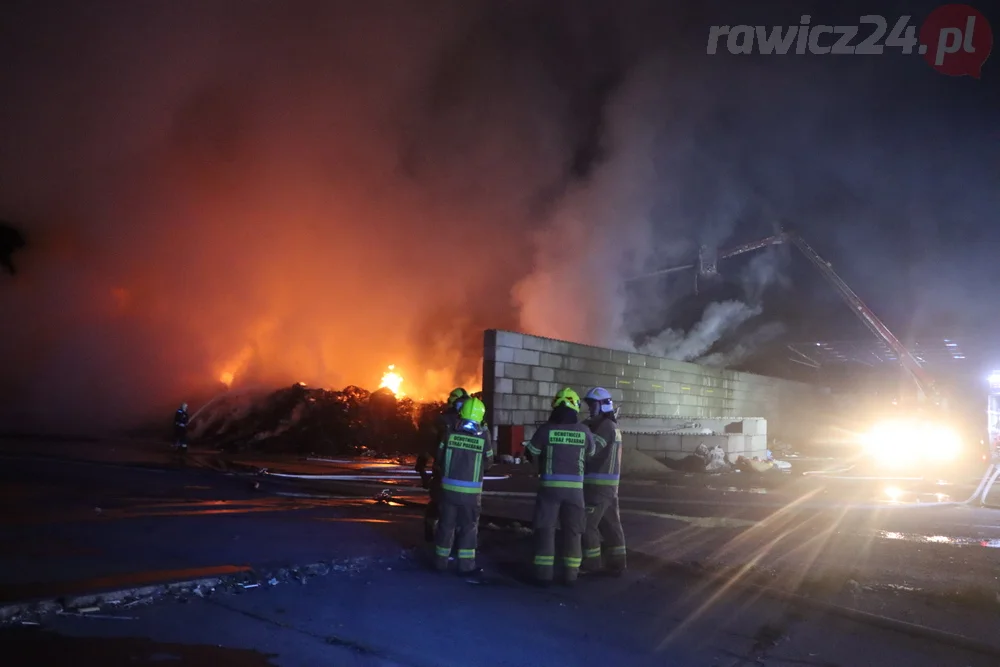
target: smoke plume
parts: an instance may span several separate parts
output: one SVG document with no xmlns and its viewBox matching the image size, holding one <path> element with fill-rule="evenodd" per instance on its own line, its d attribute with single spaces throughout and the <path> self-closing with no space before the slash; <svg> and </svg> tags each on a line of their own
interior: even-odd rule
<svg viewBox="0 0 1000 667">
<path fill-rule="evenodd" d="M 484 0 L 259 3 L 121 2 L 18 4 L 0 27 L 0 216 L 26 233 L 13 278 L 0 272 L 0 417 L 5 427 L 80 430 L 124 425 L 151 415 L 167 420 L 173 404 L 243 385 L 376 386 L 385 367 L 394 363 L 409 397 L 436 399 L 457 383 L 478 388 L 483 328 L 510 328 L 600 345 L 634 344 L 641 332 L 663 331 L 651 344 L 677 358 L 695 359 L 758 311 L 771 272 L 756 276 L 745 303 L 715 303 L 693 329 L 680 335 L 670 321 L 671 307 L 690 290 L 690 281 L 658 280 L 625 286 L 626 276 L 694 259 L 699 244 L 768 233 L 776 217 L 801 220 L 826 243 L 859 245 L 895 258 L 897 232 L 871 243 L 877 227 L 915 210 L 947 231 L 997 209 L 986 117 L 945 123 L 886 83 L 919 91 L 919 100 L 961 100 L 931 88 L 952 84 L 931 71 L 897 77 L 888 56 L 871 75 L 803 59 L 774 60 L 704 55 L 705 26 L 720 22 L 703 10 L 679 13 L 661 2 L 491 2 Z M 858 114 L 876 104 L 887 121 Z M 889 279 L 882 261 L 879 286 L 909 282 Z M 912 304 L 912 311 L 931 317 L 931 304 Z"/>
<path fill-rule="evenodd" d="M 701 319 L 687 332 L 678 331 L 667 329 L 638 347 L 636 351 L 646 354 L 684 361 L 691 361 L 699 358 L 707 352 L 728 333 L 734 330 L 748 320 L 761 312 L 759 307 L 751 307 L 740 301 L 713 302 L 707 306 Z"/>
</svg>

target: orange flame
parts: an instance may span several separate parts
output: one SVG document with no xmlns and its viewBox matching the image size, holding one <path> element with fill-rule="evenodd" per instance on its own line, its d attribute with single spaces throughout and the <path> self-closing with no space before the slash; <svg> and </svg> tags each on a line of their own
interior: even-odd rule
<svg viewBox="0 0 1000 667">
<path fill-rule="evenodd" d="M 395 367 L 394 365 L 390 365 L 387 372 L 383 374 L 379 388 L 388 388 L 397 398 L 405 395 L 401 390 L 403 380 L 402 376 L 394 371 Z"/>
</svg>

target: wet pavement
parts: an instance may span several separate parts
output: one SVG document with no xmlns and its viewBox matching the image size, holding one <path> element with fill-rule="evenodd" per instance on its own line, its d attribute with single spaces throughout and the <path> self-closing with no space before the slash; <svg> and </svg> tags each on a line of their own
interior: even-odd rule
<svg viewBox="0 0 1000 667">
<path fill-rule="evenodd" d="M 384 537 L 379 519 L 388 522 L 411 519 L 417 511 L 360 497 L 306 499 L 266 495 L 252 489 L 247 480 L 210 471 L 155 471 L 86 463 L 6 459 L 0 470 L 0 602 L 59 593 L 75 593 L 91 585 L 110 588 L 171 579 L 179 569 L 194 574 L 215 572 L 221 568 L 289 562 L 312 562 L 356 555 L 397 555 L 400 547 L 397 537 Z"/>
<path fill-rule="evenodd" d="M 387 667 L 469 667 L 538 665 L 734 667 L 743 665 L 867 667 L 892 663 L 916 667 L 985 667 L 995 665 L 997 658 L 815 612 L 720 585 L 700 587 L 637 562 L 625 578 L 585 580 L 574 589 L 539 590 L 501 571 L 474 585 L 457 576 L 431 574 L 420 561 L 402 559 L 370 565 L 354 573 L 335 573 L 303 585 L 280 585 L 267 590 L 219 594 L 182 603 L 155 604 L 104 617 L 64 616 L 51 618 L 44 627 L 0 629 L 0 639 L 16 667 L 61 663 L 69 656 L 79 665 L 231 664 L 237 667 L 329 665 Z"/>
<path fill-rule="evenodd" d="M 510 573 L 529 559 L 530 547 L 509 522 L 530 520 L 534 480 L 500 465 L 484 499 L 482 554 L 500 574 L 485 588 L 435 577 L 401 556 L 422 545 L 418 518 L 425 495 L 405 469 L 390 462 L 357 461 L 262 461 L 267 469 L 371 477 L 371 481 L 287 478 L 217 472 L 192 460 L 186 469 L 173 468 L 169 457 L 147 469 L 107 458 L 88 463 L 29 457 L 22 452 L 0 458 L 0 601 L 115 588 L 264 566 L 361 557 L 371 564 L 368 579 L 333 577 L 331 590 L 280 586 L 226 607 L 208 599 L 129 612 L 129 619 L 58 617 L 44 628 L 22 628 L 0 637 L 36 657 L 24 664 L 46 664 L 55 649 L 108 656 L 95 664 L 132 664 L 125 657 L 194 665 L 223 659 L 236 665 L 279 664 L 557 664 L 568 649 L 571 664 L 662 664 L 668 656 L 678 664 L 737 665 L 753 644 L 751 630 L 707 648 L 691 638 L 713 633 L 686 629 L 668 654 L 657 654 L 658 643 L 699 607 L 682 595 L 683 583 L 668 583 L 658 597 L 645 592 L 663 582 L 647 568 L 624 583 L 603 582 L 603 599 L 535 591 Z M 948 504 L 949 499 L 967 497 L 973 488 L 894 480 L 710 479 L 690 476 L 622 484 L 622 515 L 635 559 L 774 570 L 777 583 L 799 591 L 822 580 L 834 581 L 833 597 L 873 611 L 887 608 L 886 592 L 977 589 L 977 605 L 1000 592 L 1000 512 Z M 786 664 L 868 664 L 867 657 L 824 659 L 822 653 L 853 650 L 850 643 L 840 648 L 811 618 L 797 624 L 796 641 L 812 637 Z M 995 621 L 996 609 L 971 619 L 955 611 L 941 621 L 940 607 L 917 608 L 901 599 L 897 612 L 913 622 L 944 622 L 952 632 Z M 452 619 L 455 626 L 478 614 L 487 619 L 470 634 L 474 646 L 443 657 L 434 653 L 452 626 L 427 625 L 426 616 Z M 926 647 L 900 663 L 910 665 L 979 665 L 978 658 L 945 659 Z M 604 634 L 588 630 L 588 617 L 608 613 L 609 599 L 619 605 L 623 618 L 609 623 Z M 404 652 L 359 649 L 399 638 L 399 626 L 405 626 Z M 521 627 L 543 614 L 548 640 Z M 632 610 L 659 621 L 637 635 Z M 906 657 L 913 647 L 881 635 L 876 639 Z M 498 647 L 505 660 L 480 662 L 483 646 Z M 716 624 L 722 604 L 717 599 L 700 612 Z M 788 610 L 778 606 L 768 610 L 788 626 Z M 759 620 L 763 602 L 742 600 Z M 385 487 L 393 491 L 385 503 L 373 499 Z M 49 629 L 59 631 L 59 639 L 36 640 Z M 516 638 L 512 645 L 497 640 L 498 634 Z"/>
</svg>

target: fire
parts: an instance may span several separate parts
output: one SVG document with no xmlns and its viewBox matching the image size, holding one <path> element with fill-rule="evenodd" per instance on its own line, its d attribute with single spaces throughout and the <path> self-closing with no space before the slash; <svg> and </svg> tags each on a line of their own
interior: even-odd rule
<svg viewBox="0 0 1000 667">
<path fill-rule="evenodd" d="M 227 388 L 231 388 L 234 378 L 234 373 L 226 371 L 222 373 L 219 378 L 220 382 L 222 382 Z"/>
<path fill-rule="evenodd" d="M 395 396 L 400 397 L 405 395 L 401 390 L 403 379 L 401 375 L 395 372 L 395 365 L 390 365 L 387 372 L 383 374 L 379 388 L 388 388 Z"/>
</svg>

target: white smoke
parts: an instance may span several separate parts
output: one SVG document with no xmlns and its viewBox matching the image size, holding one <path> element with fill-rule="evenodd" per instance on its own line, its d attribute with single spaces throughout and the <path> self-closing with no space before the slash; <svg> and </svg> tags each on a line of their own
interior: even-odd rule
<svg viewBox="0 0 1000 667">
<path fill-rule="evenodd" d="M 713 353 L 697 359 L 696 363 L 706 366 L 720 368 L 725 368 L 741 363 L 754 354 L 759 347 L 777 338 L 785 332 L 786 328 L 782 323 L 772 322 L 761 326 L 753 332 L 743 337 L 727 350 Z"/>
<path fill-rule="evenodd" d="M 693 361 L 702 356 L 727 334 L 751 318 L 760 313 L 760 307 L 752 307 L 740 301 L 732 300 L 712 303 L 707 306 L 701 320 L 687 332 L 668 329 L 634 349 L 639 353 L 683 361 Z"/>
<path fill-rule="evenodd" d="M 775 248 L 769 248 L 752 258 L 740 274 L 741 283 L 748 300 L 752 303 L 759 303 L 766 288 L 777 283 L 783 287 L 791 287 L 790 279 L 782 273 L 779 264 L 779 257 Z"/>
</svg>

